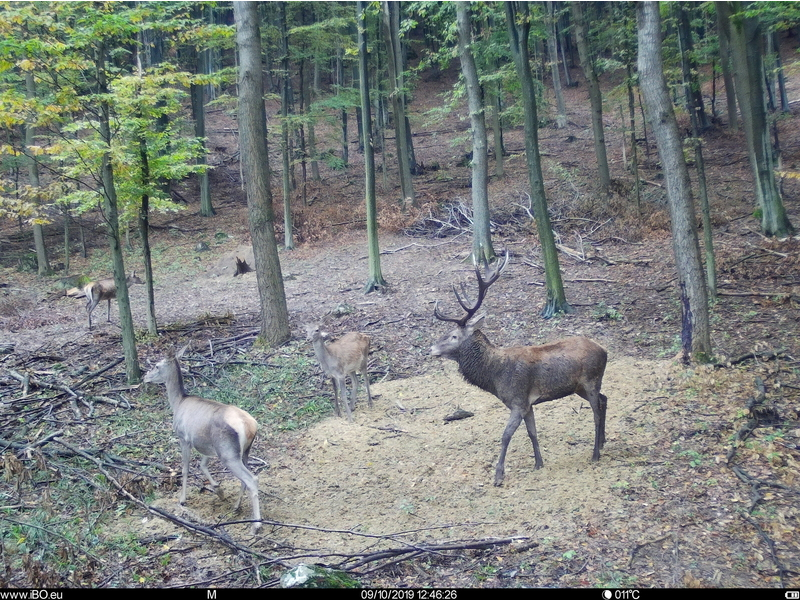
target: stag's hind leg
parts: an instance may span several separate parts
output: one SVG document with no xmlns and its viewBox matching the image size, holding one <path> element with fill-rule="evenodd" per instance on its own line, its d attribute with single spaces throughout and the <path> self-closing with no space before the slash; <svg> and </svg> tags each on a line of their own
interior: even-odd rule
<svg viewBox="0 0 800 600">
<path fill-rule="evenodd" d="M 593 412 L 595 428 L 595 440 L 592 457 L 594 463 L 600 459 L 600 449 L 605 445 L 605 424 L 607 401 L 607 397 L 597 390 L 593 390 L 579 394 L 589 402 Z"/>
<path fill-rule="evenodd" d="M 524 419 L 529 437 L 532 443 L 534 452 L 535 462 L 535 469 L 539 469 L 543 467 L 543 462 L 539 448 L 533 408 L 531 407 L 528 412 L 524 415 Z"/>
</svg>

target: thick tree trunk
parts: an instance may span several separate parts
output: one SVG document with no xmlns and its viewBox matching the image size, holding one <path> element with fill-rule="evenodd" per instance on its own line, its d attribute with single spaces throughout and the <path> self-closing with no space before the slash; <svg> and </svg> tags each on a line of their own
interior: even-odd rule
<svg viewBox="0 0 800 600">
<path fill-rule="evenodd" d="M 679 134 L 672 103 L 664 78 L 661 54 L 661 29 L 658 2 L 644 2 L 637 4 L 637 16 L 639 49 L 638 68 L 641 86 L 649 119 L 657 142 L 658 150 L 665 176 L 671 220 L 674 252 L 683 309 L 683 323 L 682 334 L 684 359 L 688 361 L 690 356 L 702 361 L 709 360 L 711 353 L 711 346 L 708 315 L 708 301 L 698 240 L 695 212 L 688 172 L 683 155 L 683 145 Z"/>
<path fill-rule="evenodd" d="M 575 23 L 575 31 L 580 60 L 587 82 L 591 107 L 595 152 L 598 165 L 599 185 L 602 193 L 608 196 L 610 189 L 610 174 L 605 144 L 603 118 L 602 95 L 589 46 L 588 39 L 588 31 L 581 2 L 573 2 L 572 6 Z"/>
<path fill-rule="evenodd" d="M 794 233 L 794 228 L 788 220 L 774 176 L 774 163 L 769 136 L 766 108 L 764 100 L 763 66 L 761 52 L 761 37 L 760 26 L 757 18 L 741 15 L 735 22 L 729 20 L 732 56 L 735 69 L 735 86 L 742 117 L 748 148 L 749 157 L 754 177 L 755 191 L 761 212 L 761 232 L 767 236 L 786 237 Z M 729 3 L 731 15 L 744 9 L 737 3 Z"/>
<path fill-rule="evenodd" d="M 697 65 L 693 57 L 693 44 L 689 19 L 689 8 L 686 3 L 682 2 L 674 5 L 676 13 L 676 19 L 678 26 L 678 33 L 679 49 L 681 60 L 683 81 L 687 112 L 695 116 L 701 131 L 706 130 L 710 125 L 704 106 L 699 83 L 697 79 Z"/>
<path fill-rule="evenodd" d="M 266 345 L 274 347 L 282 344 L 290 338 L 287 306 L 275 236 L 268 159 L 266 118 L 263 100 L 264 95 L 261 62 L 261 48 L 257 2 L 233 2 L 239 62 L 239 101 L 238 110 L 241 152 L 247 197 L 249 222 L 261 308 L 261 325 L 260 338 Z"/>
<path fill-rule="evenodd" d="M 531 200 L 544 262 L 547 297 L 546 304 L 541 313 L 544 318 L 549 318 L 560 312 L 568 313 L 574 311 L 566 299 L 553 232 L 550 221 L 545 194 L 538 143 L 538 122 L 534 86 L 528 55 L 528 40 L 530 28 L 528 2 L 506 2 L 507 27 L 511 46 L 511 51 L 522 89 L 524 115 L 525 141 Z"/>
<path fill-rule="evenodd" d="M 491 237 L 488 198 L 488 153 L 483 100 L 475 62 L 471 48 L 472 36 L 468 5 L 464 2 L 456 2 L 456 9 L 458 32 L 458 45 L 461 68 L 466 84 L 469 111 L 472 134 L 472 192 L 473 214 L 473 259 L 477 265 L 484 259 L 488 261 L 494 258 L 495 254 L 492 246 Z"/>
<path fill-rule="evenodd" d="M 367 219 L 368 251 L 369 257 L 369 277 L 364 288 L 365 294 L 387 286 L 381 271 L 377 218 L 377 208 L 375 186 L 375 172 L 369 91 L 367 55 L 367 41 L 365 23 L 365 2 L 358 0 L 357 5 L 358 33 L 358 59 L 359 85 L 361 105 L 361 122 L 362 126 L 365 167 L 365 196 Z"/>
</svg>

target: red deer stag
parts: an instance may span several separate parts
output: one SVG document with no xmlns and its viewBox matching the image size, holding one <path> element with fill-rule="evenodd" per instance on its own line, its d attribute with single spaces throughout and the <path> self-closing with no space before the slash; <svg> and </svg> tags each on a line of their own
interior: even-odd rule
<svg viewBox="0 0 800 600">
<path fill-rule="evenodd" d="M 605 441 L 605 423 L 607 399 L 600 391 L 608 354 L 603 347 L 585 337 L 573 337 L 539 346 L 500 348 L 494 346 L 480 330 L 485 314 L 469 322 L 481 306 L 487 290 L 498 279 L 508 262 L 508 254 L 490 269 L 484 262 L 488 278 L 482 279 L 480 268 L 476 265 L 476 275 L 479 287 L 477 300 L 473 306 L 469 306 L 463 282 L 461 294 L 453 287 L 456 299 L 467 314 L 460 319 L 443 316 L 436 303 L 434 314 L 438 320 L 456 323 L 457 327 L 437 341 L 431 348 L 431 354 L 455 360 L 463 377 L 470 383 L 498 397 L 510 409 L 511 414 L 502 436 L 500 456 L 496 467 L 494 485 L 499 487 L 504 480 L 506 451 L 512 437 L 523 419 L 533 446 L 536 469 L 542 468 L 543 464 L 537 438 L 533 405 L 562 398 L 574 393 L 589 401 L 594 414 L 595 438 L 592 460 L 597 461 Z"/>
<path fill-rule="evenodd" d="M 89 324 L 89 329 L 92 330 L 92 313 L 101 300 L 108 300 L 107 317 L 107 322 L 110 322 L 110 303 L 111 299 L 116 299 L 117 291 L 114 278 L 109 278 L 88 283 L 84 288 L 84 293 L 87 299 L 86 309 L 88 314 Z M 145 282 L 138 277 L 135 271 L 126 278 L 126 284 L 129 288 L 131 284 L 142 284 Z"/>
<path fill-rule="evenodd" d="M 261 528 L 258 492 L 258 479 L 247 467 L 249 453 L 257 431 L 258 424 L 251 415 L 240 408 L 195 396 L 186 395 L 179 360 L 189 346 L 185 346 L 177 355 L 164 358 L 145 374 L 144 382 L 165 384 L 169 403 L 173 413 L 173 428 L 178 437 L 182 455 L 182 487 L 180 497 L 180 504 L 186 503 L 188 471 L 192 447 L 202 455 L 200 466 L 201 470 L 222 499 L 222 491 L 208 470 L 207 460 L 215 455 L 242 483 L 238 500 L 233 508 L 234 512 L 239 510 L 245 489 L 248 490 L 252 508 L 252 530 L 254 534 Z"/>
</svg>

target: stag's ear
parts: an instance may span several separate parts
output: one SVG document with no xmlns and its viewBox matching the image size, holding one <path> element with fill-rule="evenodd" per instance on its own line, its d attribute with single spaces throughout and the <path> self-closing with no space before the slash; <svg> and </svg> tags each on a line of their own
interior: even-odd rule
<svg viewBox="0 0 800 600">
<path fill-rule="evenodd" d="M 182 348 L 175 354 L 175 358 L 180 359 L 182 358 L 185 353 L 189 348 L 191 344 L 187 344 Z"/>
<path fill-rule="evenodd" d="M 466 332 L 470 335 L 475 331 L 479 330 L 482 326 L 484 322 L 486 315 L 487 314 L 483 313 L 478 316 L 473 318 L 466 326 Z"/>
</svg>

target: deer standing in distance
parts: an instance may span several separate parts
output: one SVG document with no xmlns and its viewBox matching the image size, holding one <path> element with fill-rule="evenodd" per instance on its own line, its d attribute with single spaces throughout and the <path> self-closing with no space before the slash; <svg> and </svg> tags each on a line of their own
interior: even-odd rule
<svg viewBox="0 0 800 600">
<path fill-rule="evenodd" d="M 494 346 L 481 331 L 485 314 L 470 321 L 481 306 L 487 290 L 498 278 L 508 263 L 508 252 L 505 259 L 496 263 L 491 269 L 484 263 L 488 277 L 484 280 L 477 264 L 475 270 L 479 288 L 477 300 L 471 307 L 468 303 L 465 285 L 461 284 L 461 293 L 453 286 L 456 299 L 467 315 L 460 318 L 444 317 L 436 303 L 434 314 L 437 319 L 455 323 L 457 327 L 437 341 L 431 348 L 431 354 L 455 360 L 463 377 L 470 383 L 498 397 L 512 412 L 502 435 L 500 454 L 495 473 L 494 486 L 500 486 L 504 479 L 506 454 L 511 438 L 523 420 L 532 443 L 535 457 L 535 469 L 541 468 L 543 464 L 537 438 L 533 405 L 577 394 L 589 402 L 594 413 L 595 437 L 592 461 L 597 461 L 605 441 L 605 425 L 607 398 L 600 390 L 607 361 L 607 350 L 586 337 L 572 337 L 539 346 L 524 346 L 501 348 Z"/>
<path fill-rule="evenodd" d="M 258 424 L 250 414 L 238 407 L 186 394 L 179 361 L 189 346 L 187 345 L 175 355 L 164 358 L 145 374 L 143 382 L 165 384 L 169 403 L 173 413 L 173 428 L 178 437 L 182 455 L 182 486 L 179 504 L 186 504 L 188 471 L 192 447 L 201 454 L 200 468 L 219 497 L 223 499 L 222 490 L 209 472 L 207 464 L 209 458 L 215 456 L 242 482 L 240 494 L 233 510 L 238 512 L 246 488 L 251 499 L 253 524 L 252 529 L 254 534 L 261 528 L 258 489 L 258 479 L 247 467 L 249 453 L 257 432 Z"/>
<path fill-rule="evenodd" d="M 101 300 L 108 300 L 107 317 L 107 322 L 110 322 L 110 303 L 111 299 L 116 299 L 117 291 L 115 281 L 112 277 L 96 281 L 92 281 L 84 286 L 83 290 L 87 300 L 86 310 L 87 310 L 89 322 L 89 329 L 92 330 L 92 313 Z M 145 282 L 138 277 L 135 271 L 130 275 L 126 277 L 126 284 L 129 288 L 131 284 L 142 284 Z"/>
<path fill-rule="evenodd" d="M 357 371 L 363 375 L 367 394 L 369 407 L 373 406 L 368 374 L 368 358 L 371 340 L 368 336 L 355 332 L 345 334 L 338 341 L 325 343 L 324 338 L 327 334 L 321 331 L 319 324 L 306 324 L 307 339 L 312 343 L 318 361 L 325 374 L 333 379 L 334 391 L 334 407 L 337 416 L 341 416 L 340 399 L 344 405 L 348 421 L 352 423 L 352 411 L 355 407 L 358 388 Z M 346 376 L 350 376 L 352 383 L 352 394 L 349 403 L 347 397 Z"/>
</svg>

